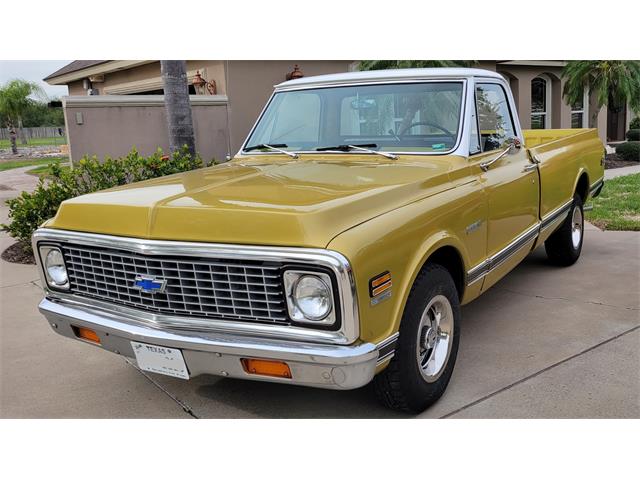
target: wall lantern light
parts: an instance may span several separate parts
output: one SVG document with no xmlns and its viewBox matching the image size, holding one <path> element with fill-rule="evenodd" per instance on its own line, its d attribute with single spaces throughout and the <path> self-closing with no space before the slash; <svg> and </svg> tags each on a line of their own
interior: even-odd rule
<svg viewBox="0 0 640 480">
<path fill-rule="evenodd" d="M 304 73 L 300 70 L 299 65 L 295 64 L 294 66 L 294 70 L 291 72 L 287 73 L 285 77 L 287 81 L 288 80 L 292 80 L 304 77 Z"/>
<path fill-rule="evenodd" d="M 197 93 L 202 95 L 205 94 L 205 87 L 210 95 L 215 95 L 217 92 L 216 82 L 214 80 L 210 81 L 205 80 L 198 70 L 197 70 L 192 82 L 195 88 Z"/>
</svg>

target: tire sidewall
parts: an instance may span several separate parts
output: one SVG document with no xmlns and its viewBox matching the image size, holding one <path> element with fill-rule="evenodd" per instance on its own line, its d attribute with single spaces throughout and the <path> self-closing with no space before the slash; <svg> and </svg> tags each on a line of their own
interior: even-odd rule
<svg viewBox="0 0 640 480">
<path fill-rule="evenodd" d="M 396 354 L 396 360 L 399 364 L 402 382 L 406 389 L 406 395 L 412 410 L 421 411 L 440 397 L 446 388 L 451 377 L 455 363 L 459 343 L 461 314 L 457 290 L 449 273 L 444 268 L 439 267 L 430 270 L 426 276 L 418 278 L 407 301 L 400 328 L 399 344 Z M 427 382 L 422 375 L 416 356 L 416 351 L 418 339 L 418 330 L 423 312 L 430 301 L 437 295 L 444 295 L 450 303 L 453 315 L 453 336 L 451 350 L 443 371 L 439 378 L 433 382 Z"/>
</svg>

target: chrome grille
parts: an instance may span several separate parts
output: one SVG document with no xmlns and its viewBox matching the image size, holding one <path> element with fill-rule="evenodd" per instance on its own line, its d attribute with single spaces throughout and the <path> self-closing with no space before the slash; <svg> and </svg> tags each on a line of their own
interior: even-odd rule
<svg viewBox="0 0 640 480">
<path fill-rule="evenodd" d="M 65 244 L 63 250 L 73 293 L 160 313 L 199 317 L 284 324 L 288 323 L 281 280 L 279 263 L 228 259 L 214 259 L 197 257 L 173 257 L 144 255 L 120 250 L 73 244 Z M 145 293 L 133 286 L 137 275 L 163 279 L 167 282 L 164 292 Z"/>
</svg>

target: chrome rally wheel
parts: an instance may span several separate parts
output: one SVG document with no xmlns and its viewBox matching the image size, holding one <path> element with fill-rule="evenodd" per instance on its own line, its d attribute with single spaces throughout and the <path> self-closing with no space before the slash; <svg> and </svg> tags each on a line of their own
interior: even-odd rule
<svg viewBox="0 0 640 480">
<path fill-rule="evenodd" d="M 582 240 L 583 228 L 583 217 L 581 208 L 577 205 L 574 205 L 573 209 L 572 218 L 571 235 L 573 248 L 576 249 L 580 246 Z"/>
<path fill-rule="evenodd" d="M 442 373 L 451 352 L 454 320 L 451 305 L 448 299 L 442 295 L 438 295 L 432 298 L 423 312 L 418 330 L 418 340 L 416 346 L 417 359 L 422 376 L 429 383 L 436 381 Z"/>
</svg>

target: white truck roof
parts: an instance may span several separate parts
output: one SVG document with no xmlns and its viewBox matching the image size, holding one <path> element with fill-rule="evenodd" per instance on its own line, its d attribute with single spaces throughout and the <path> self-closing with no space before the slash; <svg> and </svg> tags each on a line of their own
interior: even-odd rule
<svg viewBox="0 0 640 480">
<path fill-rule="evenodd" d="M 285 90 L 321 86 L 384 81 L 439 79 L 479 77 L 505 79 L 498 72 L 488 70 L 469 68 L 417 68 L 415 69 L 395 69 L 351 72 L 305 77 L 298 79 L 288 81 L 275 85 L 275 90 Z"/>
</svg>

